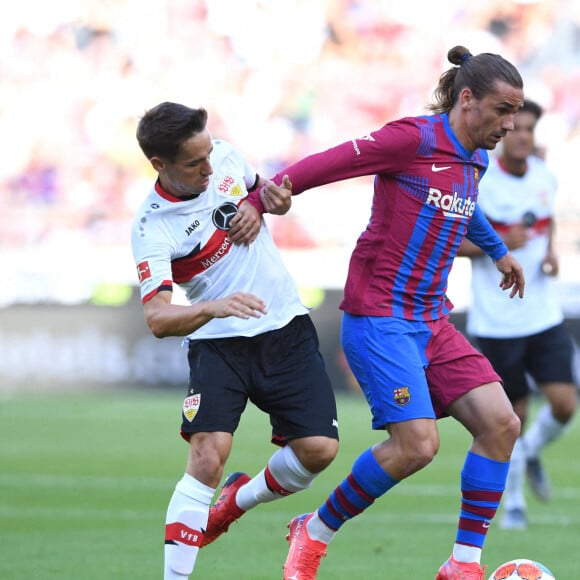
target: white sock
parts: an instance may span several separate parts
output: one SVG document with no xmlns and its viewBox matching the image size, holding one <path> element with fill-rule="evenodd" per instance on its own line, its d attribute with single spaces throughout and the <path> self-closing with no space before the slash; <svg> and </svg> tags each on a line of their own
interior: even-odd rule
<svg viewBox="0 0 580 580">
<path fill-rule="evenodd" d="M 306 528 L 308 535 L 314 540 L 320 541 L 328 544 L 336 534 L 336 531 L 328 527 L 318 516 L 318 511 L 316 511 L 307 523 Z"/>
<path fill-rule="evenodd" d="M 267 467 L 246 484 L 239 489 L 236 498 L 236 503 L 241 509 L 248 510 L 260 503 L 270 502 L 310 487 L 316 475 L 311 473 L 303 467 L 290 446 L 287 445 L 274 453 L 268 462 Z"/>
<path fill-rule="evenodd" d="M 479 564 L 481 560 L 482 549 L 472 546 L 468 546 L 463 544 L 459 544 L 455 543 L 453 550 L 453 558 L 458 562 L 476 562 Z"/>
<path fill-rule="evenodd" d="M 164 569 L 164 580 L 180 580 L 187 579 L 193 570 L 199 549 L 202 536 L 201 530 L 206 528 L 210 505 L 216 489 L 205 485 L 188 474 L 184 474 L 183 478 L 177 483 L 168 507 L 166 519 L 166 535 Z"/>
<path fill-rule="evenodd" d="M 527 430 L 523 438 L 527 457 L 537 458 L 545 446 L 561 436 L 567 425 L 556 420 L 552 414 L 550 404 L 545 404 L 540 410 L 531 426 Z"/>
<path fill-rule="evenodd" d="M 508 510 L 513 509 L 525 509 L 526 503 L 524 493 L 524 486 L 526 463 L 526 455 L 524 445 L 522 438 L 517 438 L 511 457 L 508 475 L 503 499 L 504 509 Z"/>
</svg>

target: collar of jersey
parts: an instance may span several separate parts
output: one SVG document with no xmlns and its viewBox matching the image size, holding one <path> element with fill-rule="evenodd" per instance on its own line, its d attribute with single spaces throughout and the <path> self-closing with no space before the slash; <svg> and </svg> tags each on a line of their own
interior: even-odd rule
<svg viewBox="0 0 580 580">
<path fill-rule="evenodd" d="M 161 197 L 170 202 L 176 203 L 178 202 L 189 201 L 199 197 L 199 194 L 195 194 L 190 196 L 180 197 L 175 196 L 169 193 L 163 189 L 158 178 L 154 186 L 156 191 Z"/>
<path fill-rule="evenodd" d="M 441 116 L 443 123 L 444 128 L 446 133 L 453 144 L 458 154 L 463 158 L 467 160 L 471 159 L 472 155 L 460 142 L 457 138 L 454 132 L 449 123 L 448 113 L 443 113 Z"/>
</svg>

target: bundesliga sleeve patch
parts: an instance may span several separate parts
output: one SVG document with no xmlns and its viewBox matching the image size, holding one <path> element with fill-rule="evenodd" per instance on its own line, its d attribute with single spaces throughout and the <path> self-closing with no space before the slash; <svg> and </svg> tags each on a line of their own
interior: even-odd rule
<svg viewBox="0 0 580 580">
<path fill-rule="evenodd" d="M 188 421 L 191 422 L 197 414 L 200 404 L 201 394 L 195 394 L 185 398 L 183 405 L 183 414 Z"/>
<path fill-rule="evenodd" d="M 137 267 L 138 276 L 140 284 L 144 282 L 146 280 L 151 277 L 151 273 L 148 261 L 144 261 L 140 263 L 139 263 Z"/>
</svg>

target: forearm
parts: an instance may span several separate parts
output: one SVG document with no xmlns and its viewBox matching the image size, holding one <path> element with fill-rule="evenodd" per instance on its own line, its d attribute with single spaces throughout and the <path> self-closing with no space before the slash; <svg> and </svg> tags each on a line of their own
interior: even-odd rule
<svg viewBox="0 0 580 580">
<path fill-rule="evenodd" d="M 277 184 L 281 184 L 284 175 L 288 175 L 293 185 L 291 194 L 296 195 L 310 189 L 352 177 L 357 175 L 352 170 L 352 164 L 348 170 L 348 163 L 352 163 L 351 156 L 344 153 L 343 145 L 330 150 L 311 155 L 293 164 L 271 179 Z M 340 160 L 346 157 L 349 160 L 342 163 Z"/>
<path fill-rule="evenodd" d="M 473 215 L 468 226 L 466 238 L 482 250 L 486 254 L 495 261 L 502 258 L 508 253 L 508 249 L 505 243 L 493 228 L 477 204 Z"/>
<path fill-rule="evenodd" d="M 261 215 L 266 213 L 265 209 L 261 200 L 260 192 L 265 183 L 264 179 L 258 177 L 257 181 L 254 188 L 249 191 L 246 201 L 256 208 Z"/>
<path fill-rule="evenodd" d="M 550 218 L 549 228 L 548 249 L 548 253 L 553 254 L 554 254 L 554 248 L 555 226 L 555 221 L 553 217 Z"/>
<path fill-rule="evenodd" d="M 466 238 L 464 238 L 459 248 L 457 256 L 464 257 L 472 258 L 481 257 L 486 255 L 484 251 L 479 247 L 475 244 Z"/>
<path fill-rule="evenodd" d="M 187 336 L 209 322 L 213 317 L 211 313 L 211 302 L 203 302 L 198 304 L 192 305 L 165 304 L 161 307 L 149 308 L 145 304 L 145 313 L 146 321 L 153 335 L 158 338 L 162 338 L 172 336 Z"/>
<path fill-rule="evenodd" d="M 280 184 L 284 175 L 288 175 L 292 185 L 292 195 L 297 195 L 307 190 L 343 180 L 375 174 L 389 170 L 389 162 L 394 160 L 399 162 L 399 158 L 388 149 L 385 144 L 363 139 L 347 141 L 324 151 L 308 156 L 289 166 L 272 178 L 275 183 Z"/>
<path fill-rule="evenodd" d="M 148 325 L 152 333 L 159 338 L 170 336 L 185 336 L 192 333 L 215 318 L 225 318 L 231 316 L 243 319 L 257 318 L 268 313 L 265 302 L 260 298 L 250 293 L 242 292 L 237 292 L 219 299 L 203 301 L 188 306 L 171 304 L 171 292 L 160 292 L 144 304 L 145 316 Z"/>
</svg>

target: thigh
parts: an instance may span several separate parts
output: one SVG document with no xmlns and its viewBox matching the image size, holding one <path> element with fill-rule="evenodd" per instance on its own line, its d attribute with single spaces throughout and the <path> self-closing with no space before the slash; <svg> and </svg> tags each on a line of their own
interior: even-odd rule
<svg viewBox="0 0 580 580">
<path fill-rule="evenodd" d="M 190 341 L 188 354 L 190 373 L 189 382 L 186 396 L 183 403 L 181 433 L 186 440 L 194 433 L 224 432 L 233 434 L 237 428 L 242 414 L 246 406 L 248 397 L 247 393 L 248 381 L 237 361 L 243 360 L 247 346 L 243 340 L 234 339 Z"/>
<path fill-rule="evenodd" d="M 372 425 L 374 429 L 384 429 L 387 424 L 422 418 L 435 418 L 425 375 L 425 368 L 427 361 L 424 351 L 429 339 L 430 333 L 424 323 L 416 323 L 388 317 L 375 317 L 355 316 L 344 313 L 342 324 L 342 346 L 349 365 L 366 398 L 372 412 Z"/>
<path fill-rule="evenodd" d="M 495 382 L 500 382 L 500 378 L 486 357 L 476 350 L 446 317 L 429 323 L 433 333 L 427 349 L 429 364 L 426 370 L 427 380 L 437 418 L 447 416 L 447 407 L 463 395 L 484 384 Z"/>
<path fill-rule="evenodd" d="M 263 334 L 256 342 L 256 363 L 252 370 L 252 378 L 249 394 L 251 401 L 258 407 L 269 415 L 272 428 L 272 442 L 284 446 L 288 441 L 305 437 L 322 436 L 338 439 L 338 422 L 335 395 L 320 352 L 317 333 L 310 317 L 306 315 L 297 317 L 281 329 Z"/>
<path fill-rule="evenodd" d="M 524 398 L 528 395 L 530 388 L 529 382 L 526 373 L 527 372 L 526 363 L 528 347 L 528 337 L 521 337 L 510 339 L 501 339 L 477 337 L 477 344 L 482 353 L 486 356 L 502 379 L 504 389 L 510 401 L 514 402 Z"/>
<path fill-rule="evenodd" d="M 530 374 L 538 384 L 545 383 L 573 383 L 573 346 L 571 338 L 564 325 L 561 324 L 529 337 L 529 346 L 526 360 Z"/>
</svg>

